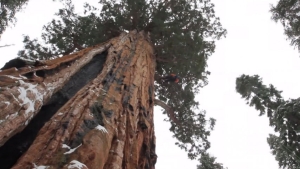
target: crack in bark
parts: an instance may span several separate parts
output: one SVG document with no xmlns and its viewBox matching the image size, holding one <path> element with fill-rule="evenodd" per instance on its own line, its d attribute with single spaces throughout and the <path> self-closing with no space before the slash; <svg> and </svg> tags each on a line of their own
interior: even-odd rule
<svg viewBox="0 0 300 169">
<path fill-rule="evenodd" d="M 50 101 L 41 108 L 41 109 L 29 124 L 25 127 L 23 131 L 19 133 L 14 136 L 3 145 L 0 149 L 0 165 L 3 169 L 7 168 L 11 168 L 12 166 L 23 153 L 26 152 L 29 147 L 32 143 L 39 131 L 48 120 L 50 124 L 54 122 L 50 119 L 72 96 L 86 84 L 87 84 L 89 80 L 94 78 L 99 72 L 97 70 L 101 71 L 101 66 L 106 57 L 95 55 L 92 60 L 79 71 L 71 77 L 69 81 L 65 84 L 63 88 L 51 97 Z M 54 138 L 56 131 L 60 130 L 58 127 L 57 130 L 52 134 L 50 138 L 47 139 L 49 144 Z M 44 149 L 51 145 L 47 144 Z M 85 80 L 82 80 L 81 77 L 85 77 Z M 76 84 L 75 86 L 72 84 Z"/>
<path fill-rule="evenodd" d="M 155 159 L 155 140 L 153 124 L 153 107 L 152 100 L 154 96 L 153 90 L 154 86 L 155 57 L 152 56 L 154 51 L 145 34 L 132 31 L 130 33 L 122 35 L 110 41 L 111 46 L 108 50 L 108 55 L 102 71 L 95 79 L 83 87 L 70 99 L 67 90 L 62 93 L 69 101 L 61 108 L 56 113 L 40 131 L 34 142 L 28 150 L 18 161 L 12 169 L 32 168 L 33 164 L 47 166 L 51 168 L 69 168 L 71 160 L 77 160 L 85 165 L 89 168 L 103 168 L 112 169 L 127 168 L 145 168 L 154 169 Z M 95 113 L 102 116 L 103 124 L 94 128 L 94 125 L 99 125 L 96 116 L 90 115 L 91 110 L 87 108 L 93 105 L 95 101 L 99 110 Z M 82 142 L 82 146 L 78 147 L 72 154 L 64 155 L 65 149 L 62 148 L 62 144 L 66 144 L 70 147 L 77 147 L 77 142 Z M 67 72 L 63 75 L 67 75 L 79 71 L 81 63 L 75 61 L 73 64 L 76 70 Z M 52 64 L 49 69 L 56 68 L 67 59 L 61 59 Z M 56 77 L 58 80 L 59 85 L 63 86 L 64 80 L 59 73 Z M 141 129 L 140 121 L 147 127 L 145 129 Z M 148 113 L 146 118 L 143 112 Z M 68 67 L 62 67 L 64 71 Z M 47 102 L 49 107 L 51 102 Z M 84 61 L 83 57 L 80 61 Z M 127 44 L 129 48 L 125 47 Z M 131 38 L 132 42 L 128 39 Z"/>
</svg>

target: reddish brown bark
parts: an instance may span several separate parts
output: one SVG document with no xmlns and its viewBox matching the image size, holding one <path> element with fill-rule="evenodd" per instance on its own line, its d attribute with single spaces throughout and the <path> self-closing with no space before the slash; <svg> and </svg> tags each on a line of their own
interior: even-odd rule
<svg viewBox="0 0 300 169">
<path fill-rule="evenodd" d="M 82 88 L 63 106 L 55 114 L 44 126 L 39 132 L 33 143 L 12 168 L 17 169 L 30 169 L 36 166 L 46 166 L 50 168 L 73 168 L 77 165 L 81 165 L 81 168 L 98 169 L 119 169 L 148 168 L 153 169 L 156 161 L 155 146 L 155 139 L 153 123 L 154 85 L 155 58 L 153 48 L 149 39 L 143 32 L 133 31 L 127 34 L 123 34 L 103 44 L 88 48 L 74 54 L 53 60 L 39 63 L 41 65 L 31 68 L 27 67 L 17 70 L 13 68 L 0 72 L 0 78 L 6 79 L 6 83 L 0 84 L 1 88 L 5 87 L 7 90 L 0 92 L 0 108 L 4 109 L 0 116 L 3 121 L 0 125 L 5 131 L 0 130 L 0 143 L 4 143 L 13 135 L 23 129 L 30 120 L 51 97 L 58 90 L 68 81 L 68 77 L 80 70 L 82 66 L 89 62 L 93 56 L 107 50 L 108 54 L 102 70 L 97 77 Z M 31 91 L 27 92 L 27 98 L 35 103 L 33 109 L 19 99 L 20 93 L 18 89 L 22 87 L 29 90 L 29 85 L 34 85 L 39 94 Z M 55 73 L 50 76 L 26 78 L 18 75 L 45 69 L 52 69 Z M 21 82 L 20 84 L 13 84 L 14 80 Z M 68 62 L 69 66 L 60 66 Z M 16 116 L 12 117 L 15 112 L 18 112 Z M 13 101 L 8 105 L 6 101 Z"/>
<path fill-rule="evenodd" d="M 107 49 L 110 45 L 110 43 L 106 43 L 99 46 L 88 48 L 77 53 L 53 60 L 43 62 L 39 62 L 40 66 L 33 67 L 29 66 L 18 69 L 14 68 L 7 69 L 0 72 L 0 109 L 3 110 L 0 114 L 0 146 L 4 144 L 9 138 L 23 129 L 37 113 L 40 109 L 42 105 L 48 101 L 54 93 L 58 91 L 69 79 L 75 73 L 84 65 L 89 62 L 96 53 L 100 53 Z M 53 76 L 40 77 L 36 76 L 36 71 L 51 70 L 55 72 Z M 61 64 L 72 61 L 69 67 L 60 67 Z M 33 73 L 34 76 L 30 78 L 23 76 L 29 73 Z"/>
</svg>

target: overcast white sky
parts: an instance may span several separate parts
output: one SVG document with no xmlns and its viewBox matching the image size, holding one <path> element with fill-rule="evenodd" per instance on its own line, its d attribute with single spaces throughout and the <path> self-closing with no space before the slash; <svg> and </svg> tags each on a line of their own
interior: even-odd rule
<svg viewBox="0 0 300 169">
<path fill-rule="evenodd" d="M 265 83 L 272 83 L 279 89 L 284 91 L 283 94 L 286 98 L 297 98 L 300 94 L 299 88 L 300 82 L 298 79 L 300 70 L 300 54 L 290 46 L 284 35 L 282 26 L 271 21 L 269 12 L 270 4 L 276 4 L 278 0 L 211 0 L 215 3 L 217 15 L 221 18 L 223 26 L 228 29 L 228 34 L 227 38 L 222 40 L 217 43 L 216 51 L 208 61 L 209 69 L 212 73 L 209 79 L 209 85 L 202 89 L 200 94 L 197 99 L 201 102 L 201 108 L 207 111 L 208 115 L 217 119 L 217 123 L 210 139 L 212 145 L 210 152 L 221 162 L 230 169 L 276 169 L 278 166 L 273 155 L 271 155 L 269 147 L 266 141 L 268 134 L 274 131 L 268 125 L 268 119 L 265 117 L 259 117 L 257 112 L 253 108 L 249 108 L 235 91 L 235 78 L 244 73 L 252 75 L 259 74 L 263 79 Z M 59 9 L 61 3 L 56 3 L 51 0 L 29 0 L 29 3 L 25 10 L 17 15 L 18 19 L 16 26 L 6 31 L 1 38 L 0 45 L 9 44 L 15 44 L 15 46 L 3 48 L 0 48 L 0 68 L 9 60 L 17 56 L 17 51 L 23 48 L 22 39 L 22 34 L 30 35 L 32 38 L 40 36 L 43 25 L 47 23 L 53 18 L 53 14 Z M 155 125 L 157 141 L 157 150 L 158 159 L 156 169 L 189 169 L 196 168 L 197 161 L 188 160 L 186 153 L 174 145 L 175 141 L 169 130 L 170 125 L 162 120 L 166 117 L 161 114 L 160 108 L 155 107 Z M 87 0 L 72 0 L 80 5 Z"/>
</svg>

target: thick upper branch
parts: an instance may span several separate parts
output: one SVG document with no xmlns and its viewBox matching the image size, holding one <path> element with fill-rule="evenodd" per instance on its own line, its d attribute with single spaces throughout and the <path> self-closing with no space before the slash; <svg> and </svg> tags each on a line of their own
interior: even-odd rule
<svg viewBox="0 0 300 169">
<path fill-rule="evenodd" d="M 169 106 L 165 103 L 157 99 L 155 99 L 154 102 L 156 105 L 160 106 L 165 109 L 169 117 L 173 122 L 179 126 L 181 125 L 177 118 L 175 116 L 174 110 Z"/>
</svg>

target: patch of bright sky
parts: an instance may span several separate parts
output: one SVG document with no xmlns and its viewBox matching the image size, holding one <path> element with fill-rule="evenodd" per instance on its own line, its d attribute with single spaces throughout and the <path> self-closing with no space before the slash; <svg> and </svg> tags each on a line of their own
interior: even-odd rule
<svg viewBox="0 0 300 169">
<path fill-rule="evenodd" d="M 211 0 L 214 2 L 216 14 L 220 17 L 223 25 L 228 31 L 227 38 L 217 42 L 216 52 L 210 58 L 208 64 L 208 70 L 212 73 L 209 77 L 209 84 L 200 91 L 200 95 L 196 98 L 200 101 L 200 108 L 206 110 L 208 117 L 213 117 L 217 119 L 215 129 L 209 139 L 212 145 L 210 152 L 217 157 L 218 162 L 222 163 L 230 169 L 276 169 L 278 166 L 273 155 L 271 155 L 269 147 L 266 140 L 268 134 L 273 132 L 273 129 L 268 126 L 269 123 L 267 118 L 258 116 L 259 113 L 252 108 L 248 107 L 245 103 L 235 91 L 235 78 L 244 73 L 249 75 L 258 74 L 263 78 L 264 83 L 268 84 L 271 83 L 279 89 L 284 91 L 283 94 L 285 98 L 296 98 L 300 96 L 300 92 L 298 89 L 300 85 L 298 78 L 300 70 L 300 62 L 299 53 L 291 47 L 283 34 L 283 30 L 282 26 L 271 21 L 269 12 L 270 4 L 275 4 L 278 0 Z M 0 68 L 9 60 L 17 56 L 17 52 L 23 48 L 22 38 L 22 34 L 28 35 L 32 38 L 40 37 L 43 25 L 51 21 L 57 11 L 62 5 L 58 2 L 54 2 L 51 0 L 29 0 L 29 4 L 23 12 L 17 14 L 18 21 L 15 27 L 7 29 L 1 38 L 0 45 L 9 44 L 16 44 L 13 46 L 0 48 L 1 53 L 0 62 Z M 189 160 L 186 153 L 175 145 L 175 140 L 169 131 L 170 125 L 162 120 L 167 116 L 162 114 L 159 107 L 155 107 L 155 129 L 157 142 L 156 151 L 158 157 L 156 168 L 160 169 L 167 168 L 177 169 L 188 168 L 196 168 L 198 162 Z M 83 0 L 76 0 L 76 10 L 79 10 L 85 1 Z M 99 1 L 88 1 L 93 4 Z"/>
</svg>

